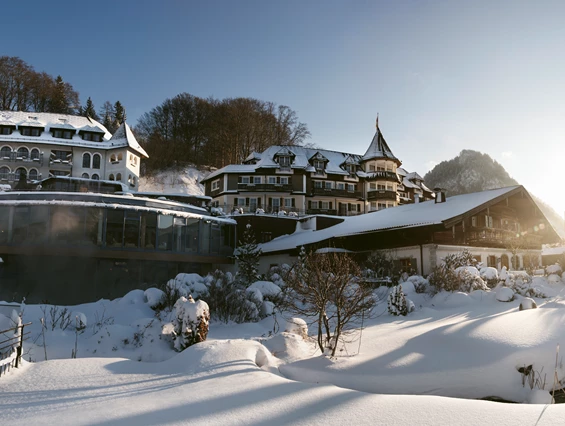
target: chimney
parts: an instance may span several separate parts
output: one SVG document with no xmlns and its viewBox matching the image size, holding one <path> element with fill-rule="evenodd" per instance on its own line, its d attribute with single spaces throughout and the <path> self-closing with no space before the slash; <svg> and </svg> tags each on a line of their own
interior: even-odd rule
<svg viewBox="0 0 565 426">
<path fill-rule="evenodd" d="M 435 189 L 434 187 L 435 199 L 435 203 L 442 203 L 446 201 L 446 199 L 445 190 L 441 188 L 437 187 Z"/>
</svg>

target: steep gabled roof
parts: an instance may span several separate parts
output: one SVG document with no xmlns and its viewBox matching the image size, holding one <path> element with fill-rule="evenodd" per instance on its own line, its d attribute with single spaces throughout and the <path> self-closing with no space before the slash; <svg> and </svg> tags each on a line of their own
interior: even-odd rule
<svg viewBox="0 0 565 426">
<path fill-rule="evenodd" d="M 450 226 L 464 217 L 475 214 L 485 208 L 495 204 L 510 196 L 522 192 L 527 196 L 529 195 L 526 190 L 521 185 L 448 197 L 444 203 L 436 203 L 432 200 L 424 202 L 403 205 L 366 214 L 344 218 L 344 221 L 336 225 L 317 231 L 303 231 L 276 238 L 269 242 L 259 245 L 264 253 L 293 250 L 300 246 L 312 244 L 336 238 L 360 234 L 386 231 L 395 229 L 410 228 L 434 225 Z"/>
<path fill-rule="evenodd" d="M 400 165 L 401 163 L 399 159 L 395 157 L 385 140 L 377 124 L 376 132 L 369 147 L 363 157 L 362 156 L 363 161 L 366 161 L 374 159 L 380 159 L 384 158 L 394 160 Z"/>
<path fill-rule="evenodd" d="M 116 143 L 125 141 L 129 147 L 148 159 L 148 155 L 144 149 L 140 146 L 127 123 L 123 122 L 110 139 L 110 142 Z"/>
</svg>

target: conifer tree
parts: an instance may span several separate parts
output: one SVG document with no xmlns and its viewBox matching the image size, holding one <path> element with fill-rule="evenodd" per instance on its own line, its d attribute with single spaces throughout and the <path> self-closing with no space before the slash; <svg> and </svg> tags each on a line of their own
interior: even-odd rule
<svg viewBox="0 0 565 426">
<path fill-rule="evenodd" d="M 247 286 L 260 279 L 258 271 L 258 267 L 261 251 L 256 242 L 254 233 L 251 224 L 247 224 L 238 248 L 236 250 L 235 258 L 237 259 L 238 269 L 237 278 L 243 285 Z"/>
<path fill-rule="evenodd" d="M 115 126 L 116 128 L 120 126 L 126 119 L 126 114 L 125 109 L 120 102 L 121 101 L 117 101 L 114 105 L 114 116 Z"/>
<path fill-rule="evenodd" d="M 80 115 L 85 117 L 89 117 L 97 121 L 101 120 L 100 119 L 94 107 L 94 105 L 90 97 L 86 100 L 86 105 L 80 109 Z"/>
</svg>

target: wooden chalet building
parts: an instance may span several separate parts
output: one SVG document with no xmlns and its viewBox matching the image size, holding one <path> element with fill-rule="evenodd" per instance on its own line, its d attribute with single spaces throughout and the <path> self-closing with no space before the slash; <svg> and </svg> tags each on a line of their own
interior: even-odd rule
<svg viewBox="0 0 565 426">
<path fill-rule="evenodd" d="M 528 193 L 521 185 L 446 198 L 444 192 L 436 191 L 435 200 L 403 205 L 354 218 L 340 218 L 340 222 L 331 226 L 318 227 L 315 222 L 308 224 L 298 222 L 294 233 L 277 238 L 260 246 L 263 253 L 261 261 L 261 272 L 265 272 L 271 265 L 294 262 L 302 245 L 308 250 L 330 248 L 345 249 L 361 257 L 375 250 L 390 249 L 402 269 L 412 270 L 425 276 L 448 254 L 468 249 L 483 265 L 499 268 L 505 266 L 509 269 L 526 269 L 540 265 L 542 244 L 556 243 L 562 240 Z"/>
<path fill-rule="evenodd" d="M 431 199 L 434 194 L 423 185 L 415 190 L 415 185 L 407 178 L 412 176 L 399 167 L 402 162 L 394 155 L 383 137 L 377 122 L 376 131 L 369 147 L 364 155 L 292 146 L 272 146 L 261 153 L 252 153 L 241 165 L 229 165 L 212 173 L 200 182 L 205 186 L 205 195 L 212 197 L 212 204 L 228 212 L 237 211 L 247 213 L 264 212 L 296 215 L 323 214 L 345 216 L 352 216 L 392 207 L 414 200 L 414 194 L 418 193 L 419 200 Z M 402 170 L 403 175 L 399 175 L 398 170 Z"/>
</svg>

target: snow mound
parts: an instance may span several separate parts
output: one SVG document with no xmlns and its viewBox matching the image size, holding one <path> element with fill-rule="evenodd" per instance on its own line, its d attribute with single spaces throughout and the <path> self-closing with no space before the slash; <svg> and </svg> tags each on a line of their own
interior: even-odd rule
<svg viewBox="0 0 565 426">
<path fill-rule="evenodd" d="M 523 298 L 519 306 L 519 309 L 520 311 L 525 310 L 538 308 L 536 303 L 533 299 L 529 298 Z"/>
<path fill-rule="evenodd" d="M 562 273 L 562 269 L 560 265 L 556 264 L 552 265 L 550 265 L 546 267 L 546 272 L 548 275 L 555 274 L 560 274 Z"/>
<path fill-rule="evenodd" d="M 514 292 L 511 288 L 505 287 L 501 287 L 496 290 L 496 300 L 500 301 L 501 302 L 508 302 L 513 300 L 514 298 Z"/>
<path fill-rule="evenodd" d="M 146 290 L 145 290 L 144 294 L 145 300 L 148 306 L 152 308 L 154 308 L 160 304 L 163 299 L 165 295 L 165 294 L 162 290 L 153 287 Z"/>
<path fill-rule="evenodd" d="M 298 318 L 290 318 L 286 323 L 285 328 L 285 332 L 297 335 L 303 338 L 308 338 L 308 326 L 305 320 Z"/>
</svg>

